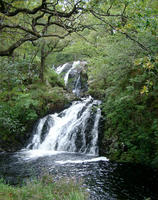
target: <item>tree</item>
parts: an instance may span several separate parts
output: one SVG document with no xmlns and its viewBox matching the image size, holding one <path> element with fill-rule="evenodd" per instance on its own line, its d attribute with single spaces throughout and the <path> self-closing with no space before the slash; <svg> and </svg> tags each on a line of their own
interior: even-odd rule
<svg viewBox="0 0 158 200">
<path fill-rule="evenodd" d="M 44 0 L 40 3 L 37 1 L 22 1 L 19 6 L 19 1 L 11 1 L 0 0 L 0 27 L 1 45 L 0 56 L 8 56 L 12 55 L 13 51 L 24 43 L 28 41 L 32 42 L 37 40 L 43 37 L 50 37 L 62 39 L 69 35 L 73 32 L 76 32 L 84 29 L 86 27 L 80 23 L 82 5 L 82 1 L 67 1 L 67 6 L 65 6 L 64 1 L 57 0 L 55 1 Z M 53 27 L 58 27 L 61 31 L 57 33 L 51 29 Z"/>
<path fill-rule="evenodd" d="M 18 0 L 13 1 L 11 0 L 0 0 L 0 32 L 2 49 L 0 52 L 0 56 L 8 56 L 12 55 L 13 51 L 24 43 L 28 41 L 32 42 L 44 37 L 44 38 L 49 37 L 63 39 L 67 36 L 75 32 L 83 31 L 85 28 L 89 28 L 96 29 L 102 26 L 106 26 L 106 31 L 110 31 L 112 34 L 114 31 L 118 31 L 126 36 L 126 37 L 135 42 L 145 50 L 148 51 L 148 49 L 132 35 L 127 32 L 133 33 L 133 30 L 129 30 L 128 28 L 131 21 L 135 22 L 136 21 L 133 15 L 133 6 L 134 4 L 130 1 L 125 0 L 117 1 L 118 0 L 111 1 L 105 0 L 107 1 L 88 0 L 90 1 L 82 0 L 76 0 L 78 1 L 69 0 L 65 1 L 61 0 L 41 0 L 41 2 L 35 1 L 24 0 L 20 2 L 20 4 Z M 91 23 L 88 19 L 91 15 L 96 18 L 95 23 Z M 56 33 L 55 30 L 56 28 L 61 29 L 60 33 Z M 141 6 L 140 1 L 136 1 L 136 5 Z M 140 14 L 142 10 L 138 10 L 138 14 Z M 52 33 L 52 26 L 54 30 Z"/>
<path fill-rule="evenodd" d="M 41 43 L 40 52 L 40 60 L 41 58 L 40 67 L 40 78 L 41 82 L 44 82 L 44 78 L 45 66 L 45 62 L 47 57 L 52 53 L 60 52 L 68 45 L 69 41 L 64 40 L 62 43 L 62 41 L 58 39 L 54 40 L 48 40 L 42 39 Z"/>
</svg>

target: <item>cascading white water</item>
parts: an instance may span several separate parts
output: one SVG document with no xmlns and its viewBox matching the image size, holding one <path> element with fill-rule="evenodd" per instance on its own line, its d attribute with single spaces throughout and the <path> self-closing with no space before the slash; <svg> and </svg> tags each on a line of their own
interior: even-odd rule
<svg viewBox="0 0 158 200">
<path fill-rule="evenodd" d="M 72 88 L 72 92 L 77 96 L 79 96 L 81 91 L 82 86 L 81 81 L 81 76 L 80 74 L 84 68 L 86 64 L 86 62 L 82 61 L 75 61 L 72 63 L 67 63 L 58 67 L 55 71 L 57 72 L 55 73 L 62 75 L 62 76 L 64 80 L 65 86 L 69 88 L 70 87 Z"/>
<path fill-rule="evenodd" d="M 65 65 L 60 65 L 56 70 L 57 75 L 58 74 L 62 73 L 66 68 L 67 71 L 67 68 L 70 69 L 68 68 L 72 66 L 68 63 L 63 64 Z"/>
<path fill-rule="evenodd" d="M 101 109 L 99 108 L 97 108 L 97 110 L 96 114 L 93 128 L 91 133 L 93 136 L 93 141 L 92 139 L 91 143 L 92 141 L 91 146 L 89 153 L 92 154 L 98 154 L 98 128 L 99 122 L 101 115 Z M 96 104 L 100 105 L 101 102 L 100 101 L 96 101 Z"/>
<path fill-rule="evenodd" d="M 79 96 L 80 94 L 81 87 L 81 83 L 80 78 L 81 80 L 80 76 L 81 75 L 79 75 L 76 82 L 75 87 L 72 92 L 75 94 L 77 95 L 75 96 Z"/>
<path fill-rule="evenodd" d="M 33 137 L 32 142 L 26 147 L 29 149 L 35 149 L 47 151 L 60 151 L 75 152 L 86 153 L 96 155 L 98 154 L 98 127 L 99 121 L 101 114 L 100 108 L 99 107 L 100 101 L 93 100 L 91 96 L 87 98 L 80 101 L 73 102 L 69 108 L 58 114 L 49 115 L 49 120 L 53 120 L 53 125 L 45 134 L 45 138 L 42 142 L 40 138 L 42 134 L 43 128 L 48 119 L 48 116 L 40 120 L 38 126 L 36 127 L 36 131 Z M 98 111 L 94 112 L 95 108 Z"/>
<path fill-rule="evenodd" d="M 71 71 L 77 68 L 77 67 L 80 63 L 80 61 L 76 61 L 74 62 L 73 62 L 72 66 L 67 72 L 64 77 L 64 81 L 66 86 L 67 86 L 70 72 L 73 72 Z M 64 67 L 64 64 L 62 70 L 59 72 L 58 73 L 60 74 L 63 70 L 64 68 L 65 70 L 66 64 Z M 59 71 L 58 69 L 57 67 L 57 71 Z"/>
<path fill-rule="evenodd" d="M 38 123 L 38 126 L 34 128 L 33 133 L 34 135 L 32 141 L 27 147 L 28 149 L 31 148 L 32 143 L 34 147 L 34 149 L 37 149 L 40 143 L 41 139 L 41 137 L 42 129 L 47 118 L 45 117 L 41 119 L 40 119 Z"/>
<path fill-rule="evenodd" d="M 95 100 L 90 96 L 86 98 L 83 98 L 79 101 L 73 102 L 71 106 L 60 113 L 56 113 L 45 117 L 39 120 L 38 124 L 35 128 L 33 132 L 33 137 L 31 143 L 27 147 L 27 149 L 39 150 L 45 152 L 52 152 L 56 151 L 59 152 L 63 151 L 70 152 L 77 152 L 95 155 L 98 155 L 98 130 L 99 122 L 101 115 L 101 111 L 99 107 L 101 101 Z M 86 63 L 80 61 L 76 61 L 71 64 L 67 63 L 58 67 L 55 71 L 59 74 L 63 74 L 64 81 L 66 86 L 67 86 L 69 80 L 70 74 L 74 77 L 73 88 L 72 92 L 78 96 L 80 95 L 81 85 L 81 78 L 80 74 L 84 67 Z"/>
</svg>

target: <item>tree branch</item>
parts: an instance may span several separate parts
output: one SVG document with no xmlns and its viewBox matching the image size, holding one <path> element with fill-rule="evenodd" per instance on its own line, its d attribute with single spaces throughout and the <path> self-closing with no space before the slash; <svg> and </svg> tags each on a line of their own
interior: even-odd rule
<svg viewBox="0 0 158 200">
<path fill-rule="evenodd" d="M 13 44 L 6 50 L 4 50 L 0 51 L 0 56 L 11 56 L 14 50 L 19 47 L 24 43 L 27 41 L 33 41 L 39 39 L 35 37 L 25 37 L 19 40 Z"/>
<path fill-rule="evenodd" d="M 9 12 L 6 7 L 8 4 L 9 3 L 7 3 L 2 0 L 0 2 L 1 7 L 0 8 L 0 12 L 9 17 L 11 17 L 15 16 L 20 13 L 33 14 L 35 14 L 43 8 L 44 8 L 46 4 L 46 0 L 42 0 L 42 4 L 41 5 L 37 7 L 32 10 L 30 10 L 26 8 L 15 8 L 12 6 L 10 7 L 17 10 L 10 12 Z"/>
<path fill-rule="evenodd" d="M 125 32 L 121 32 L 123 31 L 119 30 L 111 24 L 106 21 L 99 16 L 96 15 L 95 12 L 92 12 L 92 13 L 95 17 L 109 26 L 114 30 L 116 30 L 127 37 L 128 38 L 133 41 L 144 50 L 148 52 L 150 52 L 148 48 L 147 48 L 141 43 L 135 39 L 127 33 Z"/>
<path fill-rule="evenodd" d="M 0 30 L 4 29 L 5 28 L 14 29 L 18 29 L 22 30 L 26 33 L 28 33 L 34 36 L 39 37 L 40 37 L 40 34 L 35 31 L 33 31 L 30 29 L 28 29 L 22 26 L 18 25 L 9 25 L 5 24 L 7 25 L 2 25 L 0 26 Z"/>
</svg>

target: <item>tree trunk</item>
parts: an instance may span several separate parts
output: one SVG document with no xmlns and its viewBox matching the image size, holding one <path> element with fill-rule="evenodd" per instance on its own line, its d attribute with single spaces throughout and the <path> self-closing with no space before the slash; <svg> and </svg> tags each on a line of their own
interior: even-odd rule
<svg viewBox="0 0 158 200">
<path fill-rule="evenodd" d="M 40 70 L 40 76 L 39 74 L 41 82 L 44 83 L 44 78 L 45 64 L 45 57 L 46 59 L 45 54 L 45 50 L 44 52 L 45 46 L 45 41 L 44 41 L 41 47 L 41 57 Z"/>
</svg>

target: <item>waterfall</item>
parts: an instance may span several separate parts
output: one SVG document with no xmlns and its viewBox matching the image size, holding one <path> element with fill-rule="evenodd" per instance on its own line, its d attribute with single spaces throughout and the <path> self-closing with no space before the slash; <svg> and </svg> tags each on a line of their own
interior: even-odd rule
<svg viewBox="0 0 158 200">
<path fill-rule="evenodd" d="M 72 92 L 75 94 L 77 95 L 75 96 L 79 96 L 80 94 L 81 86 L 81 82 L 80 78 L 81 80 L 80 76 L 81 75 L 79 75 L 76 82 L 75 87 Z"/>
<path fill-rule="evenodd" d="M 99 122 L 101 115 L 100 104 L 102 103 L 98 100 L 95 100 L 90 96 L 86 98 L 81 98 L 81 100 L 72 102 L 72 105 L 68 108 L 59 113 L 52 114 L 48 115 L 41 119 L 39 121 L 33 131 L 33 136 L 32 141 L 28 144 L 27 149 L 37 150 L 44 151 L 53 151 L 62 152 L 60 151 L 69 152 L 77 152 L 87 154 L 98 155 L 99 150 L 98 149 L 98 130 Z M 74 78 L 73 88 L 72 92 L 78 96 L 80 95 L 81 87 L 81 72 L 86 62 L 76 61 L 72 63 L 67 63 L 58 67 L 55 73 L 63 74 L 66 87 L 72 74 Z"/>
<path fill-rule="evenodd" d="M 72 66 L 65 75 L 64 77 L 65 85 L 67 86 L 70 73 L 75 69 L 77 69 L 77 67 L 80 63 L 80 61 L 75 61 L 72 65 Z"/>
<path fill-rule="evenodd" d="M 83 61 L 75 61 L 72 63 L 66 63 L 63 65 L 61 65 L 55 70 L 57 74 L 61 75 L 63 77 L 65 85 L 68 89 L 72 90 L 72 91 L 76 96 L 80 96 L 80 94 L 82 90 L 85 91 L 87 90 L 87 87 L 83 83 L 82 85 L 81 76 L 81 72 L 84 70 L 85 66 L 87 63 Z"/>
<path fill-rule="evenodd" d="M 93 100 L 93 97 L 89 97 L 81 100 L 82 101 L 77 101 L 73 102 L 71 106 L 60 113 L 56 113 L 45 117 L 40 120 L 37 126 L 34 131 L 34 135 L 32 141 L 27 147 L 29 149 L 49 151 L 60 151 L 75 152 L 86 153 L 96 155 L 98 154 L 98 127 L 99 121 L 101 114 L 100 108 L 98 106 L 100 105 L 100 101 Z M 51 120 L 52 126 L 47 129 L 44 134 L 44 140 L 40 139 L 43 134 L 44 128 L 48 126 L 48 122 L 50 123 Z"/>
</svg>

